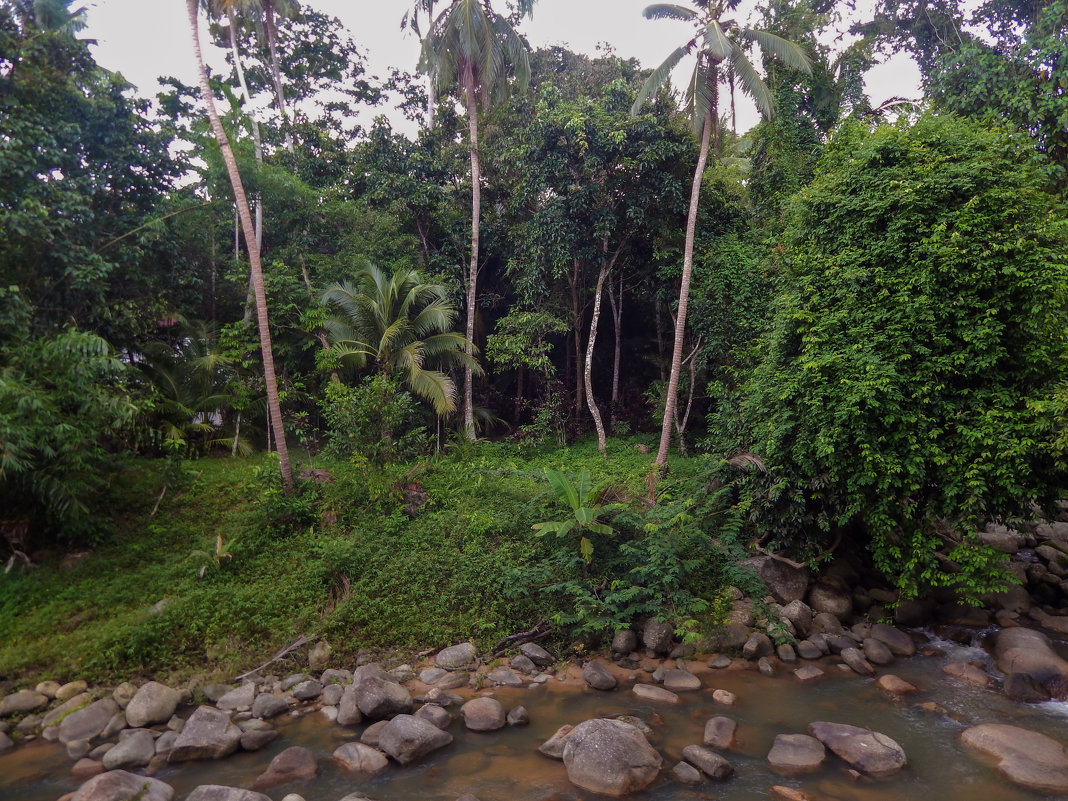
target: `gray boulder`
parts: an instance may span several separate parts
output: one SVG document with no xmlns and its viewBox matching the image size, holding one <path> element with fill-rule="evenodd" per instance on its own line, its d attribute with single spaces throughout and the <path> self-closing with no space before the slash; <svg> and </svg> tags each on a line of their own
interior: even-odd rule
<svg viewBox="0 0 1068 801">
<path fill-rule="evenodd" d="M 525 707 L 521 705 L 509 710 L 506 717 L 506 721 L 508 726 L 516 727 L 529 725 L 530 721 L 529 713 Z"/>
<path fill-rule="evenodd" d="M 64 745 L 79 740 L 91 741 L 107 729 L 112 720 L 120 711 L 116 702 L 109 697 L 95 702 L 66 716 L 59 724 L 59 741 Z"/>
<path fill-rule="evenodd" d="M 426 704 L 419 708 L 415 713 L 416 717 L 426 720 L 442 730 L 446 730 L 451 725 L 452 719 L 450 714 L 442 707 L 436 704 Z"/>
<path fill-rule="evenodd" d="M 723 716 L 716 716 L 708 720 L 705 725 L 703 740 L 704 744 L 713 748 L 728 750 L 735 746 L 737 731 L 737 722 L 730 718 Z"/>
<path fill-rule="evenodd" d="M 761 657 L 770 656 L 774 653 L 774 647 L 772 642 L 768 636 L 763 633 L 757 632 L 750 635 L 742 649 L 742 657 L 748 660 L 755 660 Z"/>
<path fill-rule="evenodd" d="M 251 682 L 246 682 L 239 687 L 229 691 L 217 700 L 216 705 L 220 710 L 229 711 L 245 711 L 250 710 L 256 696 L 256 685 Z"/>
<path fill-rule="evenodd" d="M 1028 674 L 1018 673 L 1011 673 L 1005 679 L 1003 685 L 1003 693 L 1012 700 L 1023 703 L 1040 703 L 1050 700 L 1050 693 L 1045 687 Z"/>
<path fill-rule="evenodd" d="M 871 730 L 845 724 L 817 721 L 808 725 L 809 733 L 852 767 L 859 771 L 875 778 L 881 778 L 894 774 L 903 768 L 907 761 L 905 753 L 898 743 L 885 735 Z"/>
<path fill-rule="evenodd" d="M 515 687 L 519 687 L 523 686 L 523 681 L 510 667 L 501 666 L 489 671 L 486 675 L 486 680 L 493 684 Z"/>
<path fill-rule="evenodd" d="M 338 705 L 338 713 L 336 721 L 339 725 L 346 726 L 356 726 L 362 723 L 363 717 L 358 704 L 358 698 L 355 686 L 350 685 L 345 687 L 341 698 Z"/>
<path fill-rule="evenodd" d="M 637 633 L 629 629 L 625 629 L 616 632 L 613 638 L 611 646 L 611 651 L 616 654 L 629 654 L 637 649 L 638 645 Z"/>
<path fill-rule="evenodd" d="M 253 702 L 251 709 L 251 713 L 253 717 L 263 719 L 270 719 L 286 712 L 289 708 L 288 702 L 284 699 L 273 695 L 269 693 L 259 693 Z"/>
<path fill-rule="evenodd" d="M 387 719 L 402 714 L 410 714 L 413 709 L 413 701 L 407 689 L 400 685 L 390 681 L 386 681 L 376 676 L 372 675 L 361 679 L 355 686 L 357 705 L 363 716 L 373 719 Z"/>
<path fill-rule="evenodd" d="M 870 662 L 875 665 L 883 666 L 891 664 L 895 661 L 895 657 L 886 644 L 875 638 L 869 637 L 864 639 L 862 646 L 864 657 Z"/>
<path fill-rule="evenodd" d="M 127 720 L 130 727 L 138 728 L 168 721 L 174 714 L 181 700 L 181 692 L 158 682 L 151 681 L 140 687 L 129 703 L 125 710 Z"/>
<path fill-rule="evenodd" d="M 575 727 L 569 724 L 565 724 L 558 729 L 551 737 L 538 748 L 538 751 L 544 755 L 554 759 L 563 759 L 563 754 L 567 739 L 574 730 Z"/>
<path fill-rule="evenodd" d="M 678 703 L 680 699 L 678 695 L 664 688 L 649 684 L 638 683 L 633 686 L 632 691 L 635 695 L 644 700 L 674 704 Z"/>
<path fill-rule="evenodd" d="M 148 729 L 138 729 L 132 731 L 121 740 L 102 757 L 102 764 L 106 770 L 111 770 L 127 768 L 139 768 L 148 764 L 156 753 L 156 740 Z"/>
<path fill-rule="evenodd" d="M 540 667 L 545 667 L 553 664 L 554 660 L 552 656 L 541 646 L 535 643 L 530 642 L 522 645 L 520 649 L 521 654 L 529 659 L 536 665 Z"/>
<path fill-rule="evenodd" d="M 253 752 L 260 750 L 276 740 L 282 735 L 276 730 L 270 728 L 266 729 L 255 729 L 243 731 L 239 744 L 242 751 Z"/>
<path fill-rule="evenodd" d="M 4 732 L 0 731 L 0 754 L 7 751 L 14 747 L 14 743 L 10 736 L 9 736 Z"/>
<path fill-rule="evenodd" d="M 171 786 L 154 778 L 136 775 L 122 770 L 117 770 L 99 774 L 91 778 L 79 787 L 71 797 L 69 801 L 128 801 L 135 798 L 139 801 L 172 801 L 175 791 Z"/>
<path fill-rule="evenodd" d="M 506 717 L 504 709 L 497 699 L 490 697 L 478 697 L 463 704 L 460 709 L 466 728 L 472 731 L 496 731 L 506 726 Z"/>
<path fill-rule="evenodd" d="M 654 618 L 650 618 L 645 623 L 642 630 L 642 641 L 645 648 L 650 652 L 666 654 L 671 650 L 674 636 L 674 628 L 670 623 L 659 621 Z"/>
<path fill-rule="evenodd" d="M 470 669 L 477 666 L 477 649 L 473 643 L 467 642 L 448 647 L 439 652 L 435 658 L 435 663 L 439 668 L 449 670 Z"/>
<path fill-rule="evenodd" d="M 909 657 L 916 654 L 916 645 L 908 634 L 894 627 L 884 623 L 876 623 L 871 627 L 870 636 L 886 645 L 892 654 L 896 656 Z"/>
<path fill-rule="evenodd" d="M 292 782 L 312 780 L 319 770 L 314 755 L 306 748 L 297 746 L 285 749 L 272 759 L 266 770 L 255 779 L 251 788 L 255 790 L 265 789 Z"/>
<path fill-rule="evenodd" d="M 1068 753 L 1062 744 L 1042 734 L 1007 724 L 983 724 L 965 730 L 961 736 L 962 742 L 971 749 L 994 758 L 997 762 L 997 770 L 1012 782 L 1038 792 L 1053 794 L 1068 794 Z"/>
<path fill-rule="evenodd" d="M 726 758 L 709 748 L 701 745 L 691 745 L 683 748 L 682 755 L 685 760 L 699 769 L 710 778 L 717 781 L 722 781 L 730 777 L 734 773 L 734 768 Z"/>
<path fill-rule="evenodd" d="M 195 710 L 178 736 L 168 758 L 169 762 L 212 759 L 220 759 L 233 753 L 238 749 L 243 733 L 241 729 L 233 723 L 227 713 L 214 707 L 200 706 Z"/>
<path fill-rule="evenodd" d="M 772 771 L 784 776 L 799 776 L 819 771 L 827 757 L 824 745 L 816 738 L 803 734 L 781 734 L 776 736 L 771 750 L 767 756 L 767 760 Z"/>
<path fill-rule="evenodd" d="M 812 575 L 807 567 L 798 568 L 768 555 L 761 554 L 746 560 L 743 565 L 750 567 L 767 586 L 769 591 L 778 603 L 785 604 L 802 600 L 805 596 Z"/>
<path fill-rule="evenodd" d="M 42 727 L 50 727 L 55 725 L 72 712 L 87 706 L 93 701 L 92 695 L 88 693 L 83 693 L 69 699 L 58 706 L 50 710 L 44 716 L 42 722 Z"/>
<path fill-rule="evenodd" d="M 618 683 L 616 678 L 610 673 L 606 667 L 596 660 L 586 662 L 582 669 L 582 679 L 591 687 L 598 690 L 607 691 L 615 689 Z"/>
<path fill-rule="evenodd" d="M 17 714 L 22 714 L 43 708 L 49 703 L 49 697 L 45 694 L 30 690 L 20 690 L 0 700 L 0 717 L 5 717 Z"/>
<path fill-rule="evenodd" d="M 674 692 L 689 691 L 700 690 L 702 685 L 699 678 L 686 670 L 676 669 L 672 669 L 664 671 L 663 682 L 665 688 Z"/>
<path fill-rule="evenodd" d="M 379 734 L 379 748 L 402 765 L 406 765 L 419 759 L 432 752 L 448 745 L 453 741 L 452 735 L 440 729 L 427 721 L 409 714 L 399 714 L 383 726 Z"/>
<path fill-rule="evenodd" d="M 689 785 L 696 785 L 702 783 L 703 777 L 700 771 L 687 762 L 681 760 L 670 770 L 669 775 L 676 781 L 682 784 Z"/>
<path fill-rule="evenodd" d="M 333 752 L 332 759 L 344 769 L 350 772 L 374 775 L 383 771 L 388 767 L 388 758 L 382 752 L 363 743 L 353 742 L 342 745 Z"/>
<path fill-rule="evenodd" d="M 528 657 L 522 654 L 520 654 L 510 659 L 510 665 L 511 669 L 528 675 L 532 675 L 538 672 L 538 668 L 534 662 Z"/>
<path fill-rule="evenodd" d="M 339 684 L 329 684 L 324 687 L 320 697 L 320 703 L 324 706 L 338 706 L 346 688 Z"/>
<path fill-rule="evenodd" d="M 850 647 L 841 651 L 840 655 L 843 661 L 855 672 L 861 675 L 868 676 L 873 676 L 875 672 L 874 668 L 868 661 L 860 650 L 854 647 Z"/>
<path fill-rule="evenodd" d="M 997 635 L 995 641 L 995 655 L 998 668 L 1007 675 L 1018 673 L 1028 675 L 1047 688 L 1057 697 L 1068 688 L 1068 662 L 1059 656 L 1053 649 L 1049 638 L 1041 632 L 1021 627 L 1003 628 Z"/>
<path fill-rule="evenodd" d="M 293 687 L 291 693 L 294 698 L 300 701 L 310 701 L 319 698 L 322 694 L 324 687 L 322 683 L 317 680 L 309 679 L 298 684 Z"/>
<path fill-rule="evenodd" d="M 563 751 L 563 760 L 570 781 L 580 788 L 605 795 L 619 797 L 640 791 L 653 782 L 659 773 L 663 760 L 639 729 L 617 720 L 598 719 L 582 722 L 567 736 Z"/>
<path fill-rule="evenodd" d="M 235 787 L 216 785 L 202 785 L 197 787 L 186 797 L 185 801 L 271 801 L 267 795 L 251 790 Z"/>
</svg>

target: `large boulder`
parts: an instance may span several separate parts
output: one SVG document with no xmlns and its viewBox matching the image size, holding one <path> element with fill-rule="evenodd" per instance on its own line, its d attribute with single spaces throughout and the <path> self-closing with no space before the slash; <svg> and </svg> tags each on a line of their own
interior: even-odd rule
<svg viewBox="0 0 1068 801">
<path fill-rule="evenodd" d="M 460 711 L 467 729 L 474 731 L 495 731 L 504 727 L 506 723 L 506 714 L 501 704 L 497 699 L 490 697 L 479 697 L 466 702 L 461 706 Z"/>
<path fill-rule="evenodd" d="M 382 752 L 363 743 L 355 742 L 349 742 L 339 747 L 333 752 L 332 759 L 344 769 L 352 773 L 376 774 L 388 768 L 388 758 Z"/>
<path fill-rule="evenodd" d="M 139 728 L 168 721 L 174 714 L 181 699 L 181 692 L 158 682 L 152 681 L 140 687 L 126 707 L 125 713 L 129 726 L 135 728 Z"/>
<path fill-rule="evenodd" d="M 876 778 L 892 775 L 903 768 L 907 761 L 905 753 L 898 743 L 885 735 L 871 730 L 845 724 L 821 721 L 810 723 L 808 729 L 809 733 L 852 767 L 861 772 Z"/>
<path fill-rule="evenodd" d="M 565 724 L 558 729 L 553 735 L 538 748 L 539 752 L 553 759 L 562 759 L 567 739 L 574 730 L 575 727 L 569 724 Z"/>
<path fill-rule="evenodd" d="M 358 704 L 358 698 L 355 686 L 349 684 L 344 690 L 340 701 L 338 705 L 338 713 L 336 721 L 339 725 L 346 726 L 355 726 L 362 723 L 363 717 Z"/>
<path fill-rule="evenodd" d="M 138 729 L 132 731 L 104 754 L 102 761 L 103 767 L 107 770 L 112 770 L 126 768 L 139 768 L 148 765 L 155 754 L 156 748 L 155 739 L 150 731 L 146 729 Z"/>
<path fill-rule="evenodd" d="M 876 623 L 871 627 L 870 636 L 886 645 L 893 655 L 907 657 L 913 656 L 916 652 L 916 645 L 908 634 L 894 627 L 884 623 Z"/>
<path fill-rule="evenodd" d="M 227 692 L 217 700 L 216 705 L 220 710 L 229 711 L 245 711 L 250 710 L 255 699 L 256 695 L 256 685 L 252 682 L 245 682 L 240 686 Z"/>
<path fill-rule="evenodd" d="M 737 722 L 730 718 L 723 716 L 716 716 L 709 719 L 705 725 L 703 739 L 705 745 L 719 749 L 731 749 L 736 744 Z"/>
<path fill-rule="evenodd" d="M 1028 675 L 1050 690 L 1055 697 L 1063 696 L 1068 687 L 1068 662 L 1059 656 L 1053 649 L 1049 638 L 1041 632 L 1021 627 L 1003 628 L 997 635 L 995 642 L 995 655 L 998 668 L 1007 675 L 1016 673 Z"/>
<path fill-rule="evenodd" d="M 168 757 L 168 761 L 173 762 L 222 758 L 231 754 L 237 750 L 243 734 L 242 730 L 233 723 L 227 713 L 214 707 L 200 706 L 192 714 L 179 734 L 173 748 Z"/>
<path fill-rule="evenodd" d="M 29 712 L 45 707 L 49 702 L 49 697 L 45 694 L 30 690 L 20 690 L 0 700 L 0 717 L 6 717 L 11 715 Z"/>
<path fill-rule="evenodd" d="M 691 745 L 685 747 L 682 752 L 683 758 L 713 780 L 722 781 L 730 777 L 734 771 L 734 767 L 727 759 L 710 748 L 699 745 Z"/>
<path fill-rule="evenodd" d="M 427 721 L 409 714 L 399 714 L 382 727 L 378 740 L 379 748 L 402 765 L 409 764 L 432 752 L 448 745 L 453 741 L 453 736 Z"/>
<path fill-rule="evenodd" d="M 762 554 L 746 560 L 743 565 L 750 567 L 767 586 L 770 593 L 779 604 L 787 604 L 804 599 L 812 575 L 807 567 L 797 567 L 766 554 Z"/>
<path fill-rule="evenodd" d="M 642 732 L 633 726 L 617 720 L 597 719 L 582 722 L 567 736 L 563 751 L 563 758 L 569 780 L 580 788 L 605 795 L 618 797 L 641 791 L 655 780 L 662 765 L 662 757 L 648 742 Z"/>
<path fill-rule="evenodd" d="M 827 613 L 833 615 L 840 620 L 847 620 L 853 616 L 853 593 L 838 581 L 827 581 L 821 580 L 811 586 L 808 593 L 807 602 L 815 613 Z"/>
<path fill-rule="evenodd" d="M 358 680 L 355 691 L 358 709 L 365 717 L 373 719 L 386 719 L 402 714 L 410 714 L 413 709 L 413 700 L 407 689 L 397 683 L 385 680 L 375 675 L 370 675 Z"/>
<path fill-rule="evenodd" d="M 1011 781 L 1022 786 L 1038 792 L 1054 794 L 1068 794 L 1068 751 L 1058 742 L 1042 734 L 1007 724 L 983 724 L 965 730 L 961 735 L 963 744 L 994 759 L 998 771 Z"/>
<path fill-rule="evenodd" d="M 439 652 L 435 658 L 435 663 L 439 668 L 449 670 L 470 669 L 477 666 L 477 649 L 473 643 L 467 642 L 448 647 Z"/>
<path fill-rule="evenodd" d="M 656 653 L 666 654 L 670 652 L 674 637 L 674 627 L 669 623 L 650 618 L 645 623 L 642 630 L 642 643 L 647 650 Z"/>
<path fill-rule="evenodd" d="M 251 713 L 254 718 L 258 718 L 266 720 L 276 717 L 289 710 L 289 704 L 285 699 L 274 695 L 270 693 L 259 693 L 253 702 L 251 709 Z"/>
<path fill-rule="evenodd" d="M 616 679 L 605 666 L 596 660 L 593 660 L 586 663 L 582 669 L 582 678 L 589 686 L 596 690 L 609 691 L 615 689 L 618 683 Z"/>
<path fill-rule="evenodd" d="M 317 763 L 313 754 L 306 748 L 299 746 L 293 746 L 282 751 L 272 759 L 266 770 L 257 777 L 252 784 L 252 788 L 257 790 L 270 788 L 282 784 L 300 781 L 308 781 L 314 778 L 318 771 Z"/>
<path fill-rule="evenodd" d="M 216 785 L 202 785 L 197 787 L 186 797 L 185 801 L 272 801 L 269 797 L 261 793 L 251 790 L 235 787 Z"/>
<path fill-rule="evenodd" d="M 781 734 L 776 736 L 771 750 L 767 756 L 767 760 L 772 771 L 784 776 L 797 776 L 817 772 L 822 766 L 826 758 L 825 746 L 816 738 L 803 734 Z"/>
<path fill-rule="evenodd" d="M 121 770 L 114 770 L 94 776 L 87 781 L 71 796 L 70 801 L 128 801 L 135 798 L 139 801 L 172 801 L 175 791 L 171 786 L 154 778 L 137 775 Z"/>
<path fill-rule="evenodd" d="M 700 679 L 696 676 L 688 671 L 680 669 L 669 669 L 664 672 L 663 681 L 664 687 L 669 690 L 675 692 L 700 690 L 702 685 Z"/>
<path fill-rule="evenodd" d="M 106 698 L 95 702 L 66 716 L 59 724 L 59 741 L 65 745 L 78 740 L 91 741 L 107 729 L 115 715 L 120 712 L 118 705 L 112 698 Z"/>
<path fill-rule="evenodd" d="M 540 667 L 546 667 L 553 664 L 554 660 L 552 656 L 541 646 L 535 643 L 532 642 L 523 644 L 520 648 L 521 654 L 529 659 L 536 665 Z"/>
</svg>

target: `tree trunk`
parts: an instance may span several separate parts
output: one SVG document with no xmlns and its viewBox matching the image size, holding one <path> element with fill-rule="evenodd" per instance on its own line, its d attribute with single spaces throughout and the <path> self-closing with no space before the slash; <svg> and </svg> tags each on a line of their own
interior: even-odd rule
<svg viewBox="0 0 1068 801">
<path fill-rule="evenodd" d="M 660 442 L 655 464 L 661 474 L 666 471 L 677 399 L 678 382 L 682 366 L 682 354 L 688 305 L 688 298 L 692 273 L 693 253 L 698 207 L 703 174 L 707 160 L 713 124 L 713 103 L 705 114 L 701 137 L 699 156 L 694 175 L 687 220 L 684 248 L 684 257 L 678 306 L 676 318 L 670 375 L 665 400 L 665 405 Z"/>
<path fill-rule="evenodd" d="M 603 286 L 612 264 L 606 258 L 602 263 L 595 288 L 594 303 L 585 359 L 584 376 L 585 391 L 587 404 L 594 422 L 597 435 L 599 452 L 603 457 L 606 453 L 606 437 L 602 419 L 593 395 L 592 382 L 592 370 L 594 350 L 597 335 Z"/>
<path fill-rule="evenodd" d="M 614 347 L 610 413 L 610 425 L 614 428 L 617 421 L 619 398 L 619 387 L 621 352 L 621 321 L 623 305 L 623 278 L 622 273 L 619 278 L 619 289 L 618 302 L 612 283 L 609 281 L 609 298 L 614 328 Z"/>
<path fill-rule="evenodd" d="M 268 312 L 259 252 L 256 242 L 255 232 L 247 199 L 230 144 L 216 109 L 203 59 L 199 37 L 197 14 L 197 0 L 186 0 L 187 10 L 194 51 L 200 82 L 201 93 L 213 131 L 218 142 L 233 190 L 250 262 L 250 275 L 255 297 L 270 423 L 276 434 L 276 448 L 279 456 L 282 479 L 287 490 L 292 488 L 293 478 L 282 421 L 268 320 Z"/>
<path fill-rule="evenodd" d="M 569 279 L 572 298 L 572 318 L 574 361 L 575 393 L 574 407 L 576 421 L 580 418 L 583 408 L 583 379 L 584 371 L 582 353 L 582 310 L 580 302 L 579 291 L 581 261 L 576 258 L 573 262 L 573 269 Z"/>
<path fill-rule="evenodd" d="M 469 355 L 473 355 L 473 345 L 474 341 L 479 250 L 480 215 L 480 168 L 478 145 L 476 90 L 472 68 L 468 64 L 463 77 L 469 126 L 469 135 L 472 187 L 472 219 L 471 252 L 467 285 L 467 317 L 466 334 L 468 342 L 465 347 Z M 473 416 L 473 376 L 470 364 L 464 367 L 464 401 L 463 416 L 464 434 L 470 440 L 476 440 L 476 435 Z"/>
<path fill-rule="evenodd" d="M 286 149 L 289 153 L 294 153 L 294 146 L 289 118 L 281 78 L 280 64 L 277 51 L 277 30 L 273 2 L 267 0 L 263 3 L 264 17 L 264 27 L 267 40 L 271 63 L 271 74 L 277 103 L 281 117 Z"/>
</svg>

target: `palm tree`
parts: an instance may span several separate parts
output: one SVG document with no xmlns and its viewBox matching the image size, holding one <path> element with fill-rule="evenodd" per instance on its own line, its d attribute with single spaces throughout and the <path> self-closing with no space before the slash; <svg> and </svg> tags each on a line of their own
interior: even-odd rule
<svg viewBox="0 0 1068 801">
<path fill-rule="evenodd" d="M 267 305 L 259 249 L 246 195 L 234 155 L 214 102 L 200 44 L 197 15 L 197 0 L 186 0 L 187 10 L 202 97 L 212 129 L 220 148 L 234 194 L 250 264 L 250 280 L 255 298 L 258 328 L 263 362 L 269 421 L 275 435 L 275 445 L 279 458 L 283 482 L 287 489 L 293 486 L 293 478 L 282 420 L 268 319 Z"/>
<path fill-rule="evenodd" d="M 430 401 L 438 415 L 444 415 L 455 410 L 456 388 L 450 376 L 434 367 L 462 366 L 467 370 L 481 372 L 477 362 L 470 354 L 471 344 L 463 335 L 451 330 L 456 317 L 456 310 L 442 285 L 424 283 L 418 272 L 402 268 L 389 276 L 375 265 L 368 264 L 359 272 L 355 283 L 344 281 L 331 286 L 323 295 L 323 303 L 339 313 L 324 322 L 333 355 L 342 362 L 361 369 L 372 361 L 381 374 L 396 378 L 416 395 Z"/>
<path fill-rule="evenodd" d="M 693 0 L 696 10 L 673 4 L 652 4 L 642 12 L 646 19 L 673 19 L 692 23 L 695 35 L 677 49 L 648 77 L 631 110 L 636 115 L 646 100 L 666 82 L 672 70 L 687 56 L 696 54 L 696 64 L 687 92 L 688 111 L 700 144 L 699 155 L 693 179 L 686 227 L 682 273 L 671 366 L 659 448 L 655 463 L 660 472 L 665 470 L 677 403 L 678 386 L 683 360 L 683 346 L 692 268 L 694 239 L 701 184 L 712 138 L 718 140 L 720 84 L 729 79 L 732 93 L 735 80 L 741 90 L 751 96 L 762 114 L 769 117 L 774 112 L 772 95 L 747 57 L 741 43 L 756 43 L 767 53 L 780 59 L 793 68 L 810 72 L 810 61 L 799 46 L 767 31 L 739 28 L 734 21 L 721 19 L 724 13 L 737 7 L 738 0 Z"/>
<path fill-rule="evenodd" d="M 517 82 L 525 88 L 529 80 L 529 64 L 525 44 L 507 20 L 492 10 L 487 0 L 452 0 L 451 4 L 434 21 L 424 41 L 419 69 L 428 74 L 439 93 L 455 86 L 464 101 L 468 118 L 472 189 L 472 220 L 471 253 L 466 285 L 466 330 L 470 359 L 464 370 L 463 424 L 466 436 L 475 440 L 472 375 L 474 365 L 473 348 L 479 261 L 480 191 L 481 176 L 478 148 L 477 104 L 480 100 L 484 109 L 505 92 L 510 68 Z M 535 0 L 517 0 L 517 10 L 520 15 L 531 16 Z"/>
</svg>

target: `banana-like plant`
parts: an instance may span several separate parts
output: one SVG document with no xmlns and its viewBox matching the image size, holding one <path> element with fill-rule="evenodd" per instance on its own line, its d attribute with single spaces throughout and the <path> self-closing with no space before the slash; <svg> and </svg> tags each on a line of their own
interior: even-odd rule
<svg viewBox="0 0 1068 801">
<path fill-rule="evenodd" d="M 572 516 L 566 520 L 541 522 L 531 526 L 539 537 L 551 532 L 561 539 L 576 531 L 579 536 L 579 554 L 588 563 L 592 561 L 594 545 L 587 533 L 611 536 L 616 532 L 612 527 L 598 520 L 600 515 L 614 508 L 614 504 L 601 505 L 600 501 L 603 485 L 594 486 L 588 471 L 583 469 L 574 483 L 564 473 L 554 470 L 546 470 L 545 475 L 559 502 L 571 510 Z"/>
</svg>

